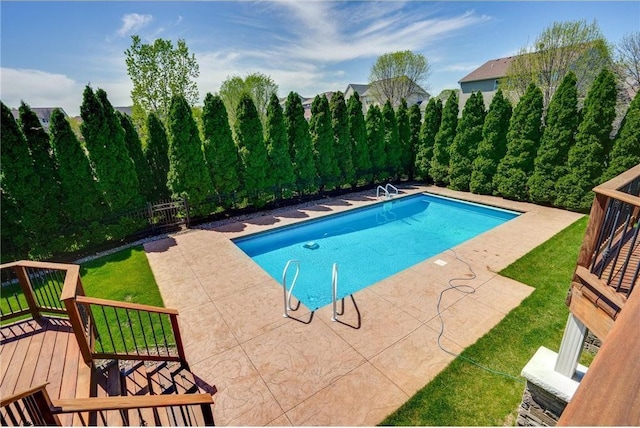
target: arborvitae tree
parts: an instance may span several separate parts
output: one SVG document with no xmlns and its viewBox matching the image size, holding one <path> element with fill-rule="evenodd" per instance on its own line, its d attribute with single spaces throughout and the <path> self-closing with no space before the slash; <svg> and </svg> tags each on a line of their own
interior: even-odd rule
<svg viewBox="0 0 640 428">
<path fill-rule="evenodd" d="M 266 128 L 265 137 L 272 181 L 276 190 L 276 198 L 279 199 L 290 197 L 295 186 L 295 175 L 289 151 L 285 124 L 281 104 L 276 94 L 272 94 L 266 112 Z"/>
<path fill-rule="evenodd" d="M 417 104 L 413 104 L 409 109 L 408 117 L 409 129 L 408 157 L 406 158 L 407 164 L 405 165 L 407 174 L 410 181 L 414 180 L 416 172 L 416 156 L 420 143 L 420 133 L 422 121 L 420 106 Z"/>
<path fill-rule="evenodd" d="M 51 233 L 59 228 L 64 221 L 64 208 L 61 204 L 60 184 L 57 167 L 49 139 L 49 136 L 43 128 L 37 116 L 28 105 L 22 102 L 19 110 L 20 124 L 33 160 L 34 171 L 39 178 L 40 186 L 37 196 L 41 198 L 41 202 L 46 209 L 43 213 L 41 220 L 48 228 Z"/>
<path fill-rule="evenodd" d="M 192 115 L 190 106 L 182 95 L 174 95 L 171 101 L 168 125 L 169 159 L 169 168 L 167 185 L 173 198 L 187 197 L 190 205 L 195 208 L 195 212 L 199 214 L 205 214 L 205 210 L 197 207 L 212 192 L 212 185 L 205 161 L 198 129 Z"/>
<path fill-rule="evenodd" d="M 578 124 L 578 118 L 576 76 L 573 72 L 569 72 L 562 81 L 549 104 L 546 116 L 546 121 L 537 155 L 534 162 L 534 171 L 528 182 L 530 201 L 541 204 L 551 204 L 555 202 L 556 196 L 555 187 L 558 180 L 566 174 L 566 168 L 569 149 L 574 145 Z"/>
<path fill-rule="evenodd" d="M 91 162 L 98 179 L 98 185 L 111 209 L 116 212 L 133 207 L 141 202 L 138 179 L 136 175 L 135 166 L 129 155 L 125 144 L 124 131 L 104 91 L 100 89 L 95 92 L 87 85 L 83 94 L 83 102 L 80 109 L 83 121 L 81 129 Z"/>
<path fill-rule="evenodd" d="M 236 143 L 243 166 L 243 176 L 245 188 L 250 202 L 260 206 L 266 202 L 267 194 L 271 187 L 270 178 L 268 174 L 269 166 L 266 147 L 264 142 L 262 125 L 253 100 L 249 94 L 245 94 L 241 98 L 236 111 L 236 121 L 234 126 Z"/>
<path fill-rule="evenodd" d="M 507 150 L 506 154 L 499 163 L 497 171 L 494 177 L 494 187 L 498 194 L 506 198 L 524 201 L 528 199 L 528 192 L 527 181 L 533 172 L 535 159 L 540 142 L 541 132 L 543 102 L 541 90 L 532 83 L 515 108 L 511 119 L 507 136 Z"/>
<path fill-rule="evenodd" d="M 136 174 L 139 184 L 139 192 L 146 201 L 153 201 L 155 196 L 154 187 L 149 166 L 143 152 L 142 145 L 139 135 L 131 118 L 127 115 L 117 111 L 116 114 L 125 133 L 125 142 L 129 156 L 135 165 Z"/>
<path fill-rule="evenodd" d="M 416 157 L 415 164 L 416 174 L 424 181 L 430 181 L 432 178 L 430 171 L 433 154 L 433 150 L 435 143 L 435 138 L 441 125 L 442 117 L 442 102 L 440 98 L 431 98 L 428 103 L 425 109 L 425 116 L 420 129 L 419 142 L 416 151 Z"/>
<path fill-rule="evenodd" d="M 398 125 L 395 113 L 390 101 L 387 100 L 384 105 L 382 111 L 384 131 L 384 142 L 387 161 L 386 170 L 387 168 L 387 176 L 393 179 L 397 179 L 401 172 L 402 168 L 402 149 L 399 142 L 399 138 Z"/>
<path fill-rule="evenodd" d="M 106 205 L 101 194 L 98 189 L 89 161 L 81 144 L 61 110 L 55 109 L 52 113 L 50 119 L 50 141 L 57 161 L 62 193 L 62 202 L 68 219 L 72 228 L 83 227 L 91 222 L 100 220 L 105 215 Z"/>
<path fill-rule="evenodd" d="M 334 150 L 340 171 L 341 184 L 352 184 L 355 178 L 355 172 L 353 160 L 352 146 L 349 131 L 347 107 L 343 93 L 339 91 L 333 94 L 329 105 L 332 119 L 332 126 L 334 134 Z"/>
<path fill-rule="evenodd" d="M 6 221 L 22 227 L 13 229 L 12 233 L 25 232 L 21 235 L 12 237 L 17 248 L 28 251 L 30 255 L 40 254 L 42 250 L 41 243 L 46 241 L 48 237 L 46 226 L 42 224 L 41 217 L 49 207 L 43 205 L 44 200 L 39 196 L 40 184 L 39 178 L 35 171 L 32 159 L 25 139 L 9 108 L 1 102 L 0 126 L 1 130 L 0 135 L 1 140 L 0 149 L 0 188 L 3 194 L 3 203 L 7 203 L 7 211 L 2 213 L 10 217 L 2 217 L 2 222 Z"/>
<path fill-rule="evenodd" d="M 29 248 L 28 246 L 29 242 L 27 235 L 20 222 L 20 216 L 17 211 L 14 201 L 10 199 L 0 186 L 0 247 L 2 250 L 0 253 L 0 263 L 5 263 L 21 259 L 28 257 Z"/>
<path fill-rule="evenodd" d="M 360 101 L 358 93 L 354 93 L 349 99 L 347 104 L 348 122 L 349 132 L 353 153 L 353 162 L 356 175 L 354 185 L 360 180 L 368 183 L 373 179 L 371 174 L 372 166 L 367 139 L 367 134 L 365 120 L 362 111 L 362 105 Z"/>
<path fill-rule="evenodd" d="M 288 144 L 296 178 L 296 185 L 300 194 L 311 193 L 316 190 L 316 170 L 313 155 L 313 148 L 308 124 L 304 117 L 304 111 L 300 97 L 297 93 L 291 92 L 288 96 L 285 107 L 285 122 L 287 134 Z"/>
<path fill-rule="evenodd" d="M 499 88 L 492 101 L 483 126 L 482 135 L 482 139 L 478 146 L 476 153 L 476 157 L 473 161 L 473 166 L 470 184 L 470 191 L 474 193 L 490 195 L 494 193 L 493 179 L 500 161 L 506 154 L 507 140 L 507 134 L 512 113 L 512 106 L 508 99 L 504 97 L 502 92 Z"/>
<path fill-rule="evenodd" d="M 412 156 L 411 143 L 411 130 L 409 120 L 409 110 L 405 99 L 402 99 L 399 106 L 396 114 L 398 134 L 398 143 L 400 150 L 400 170 L 399 172 L 400 176 L 408 175 L 409 171 L 409 168 Z"/>
<path fill-rule="evenodd" d="M 605 182 L 613 178 L 640 163 L 640 92 L 638 92 L 629 106 L 616 137 L 611 151 L 609 157 L 609 165 L 599 182 Z"/>
<path fill-rule="evenodd" d="M 380 182 L 388 178 L 387 171 L 387 159 L 385 149 L 385 129 L 382 114 L 377 105 L 372 105 L 367 112 L 366 119 L 366 123 L 367 139 L 372 166 L 372 170 L 376 181 Z"/>
<path fill-rule="evenodd" d="M 568 161 L 568 173 L 558 181 L 556 189 L 557 194 L 556 205 L 576 211 L 587 212 L 593 203 L 593 193 L 591 189 L 598 184 L 604 170 L 607 150 L 611 143 L 610 135 L 612 130 L 612 124 L 615 117 L 615 109 L 617 94 L 615 77 L 612 72 L 604 68 L 594 81 L 587 95 L 582 112 L 583 119 L 578 128 L 575 145 L 569 150 Z"/>
<path fill-rule="evenodd" d="M 471 179 L 473 160 L 476 158 L 477 148 L 482 139 L 482 132 L 486 113 L 482 93 L 479 91 L 472 94 L 465 104 L 461 119 L 458 123 L 456 135 L 450 149 L 450 172 L 449 185 L 452 189 L 464 191 L 468 191 Z"/>
<path fill-rule="evenodd" d="M 167 186 L 167 180 L 169 169 L 169 159 L 168 154 L 169 146 L 166 131 L 161 121 L 155 113 L 150 113 L 147 117 L 146 127 L 147 129 L 147 144 L 144 150 L 144 155 L 149 166 L 153 190 L 152 200 L 156 200 L 168 198 L 172 195 Z"/>
<path fill-rule="evenodd" d="M 452 92 L 447 100 L 443 110 L 441 124 L 435 137 L 433 149 L 433 154 L 429 173 L 437 186 L 449 185 L 449 167 L 450 149 L 456 134 L 459 108 L 458 105 L 458 97 L 456 92 Z"/>
<path fill-rule="evenodd" d="M 234 142 L 224 102 L 220 96 L 207 93 L 205 97 L 202 118 L 202 127 L 204 137 L 203 146 L 204 155 L 213 187 L 221 199 L 223 206 L 230 208 L 233 194 L 240 188 L 241 165 L 237 147 Z"/>
<path fill-rule="evenodd" d="M 339 177 L 340 173 L 334 150 L 334 139 L 328 100 L 324 94 L 321 96 L 317 95 L 312 103 L 310 124 L 310 130 L 314 151 L 314 159 L 321 185 L 321 190 L 334 188 L 339 182 Z"/>
</svg>

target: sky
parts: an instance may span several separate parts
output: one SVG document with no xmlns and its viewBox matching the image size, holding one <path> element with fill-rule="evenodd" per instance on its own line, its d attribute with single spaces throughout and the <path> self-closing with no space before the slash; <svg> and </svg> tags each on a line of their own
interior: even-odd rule
<svg viewBox="0 0 640 428">
<path fill-rule="evenodd" d="M 279 96 L 284 98 L 291 90 L 309 98 L 324 91 L 344 91 L 349 83 L 368 83 L 370 70 L 379 55 L 400 50 L 408 50 L 424 55 L 432 68 L 424 88 L 434 96 L 444 89 L 458 88 L 460 79 L 488 60 L 512 55 L 532 42 L 547 27 L 555 21 L 595 20 L 608 42 L 617 43 L 625 34 L 640 31 L 640 2 L 636 1 L 465 1 L 324 1 L 320 0 L 260 1 L 135 1 L 103 2 L 99 1 L 39 2 L 2 0 L 0 5 L 0 98 L 8 107 L 18 107 L 22 99 L 32 107 L 61 107 L 71 116 L 78 115 L 85 85 L 105 89 L 113 106 L 130 106 L 132 83 L 127 73 L 124 52 L 131 44 L 131 35 L 139 35 L 145 44 L 160 38 L 173 41 L 183 39 L 199 64 L 200 75 L 197 81 L 201 101 L 208 92 L 216 93 L 226 78 L 258 72 L 270 76 L 279 86 Z"/>
</svg>

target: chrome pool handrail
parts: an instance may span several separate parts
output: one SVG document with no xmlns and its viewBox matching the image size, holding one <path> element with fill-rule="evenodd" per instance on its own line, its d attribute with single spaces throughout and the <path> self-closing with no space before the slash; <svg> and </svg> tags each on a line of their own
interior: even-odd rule
<svg viewBox="0 0 640 428">
<path fill-rule="evenodd" d="M 332 270 L 332 307 L 333 311 L 332 312 L 332 316 L 331 321 L 337 321 L 337 295 L 338 273 L 338 267 L 337 263 L 333 263 Z"/>
<path fill-rule="evenodd" d="M 286 264 L 283 271 L 282 280 L 283 289 L 284 305 L 284 310 L 283 317 L 289 318 L 288 310 L 292 310 L 290 303 L 292 292 L 295 286 L 298 275 L 299 275 L 300 265 L 298 260 L 289 260 Z M 286 281 L 289 268 L 291 264 L 296 264 L 296 270 L 291 286 L 288 291 Z"/>
</svg>

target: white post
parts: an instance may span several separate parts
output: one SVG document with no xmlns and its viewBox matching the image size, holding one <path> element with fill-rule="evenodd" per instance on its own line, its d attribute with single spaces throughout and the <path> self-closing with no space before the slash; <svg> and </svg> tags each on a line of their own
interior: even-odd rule
<svg viewBox="0 0 640 428">
<path fill-rule="evenodd" d="M 571 379 L 574 375 L 583 349 L 584 343 L 588 333 L 586 326 L 576 317 L 570 313 L 567 321 L 555 366 L 555 371 Z"/>
</svg>

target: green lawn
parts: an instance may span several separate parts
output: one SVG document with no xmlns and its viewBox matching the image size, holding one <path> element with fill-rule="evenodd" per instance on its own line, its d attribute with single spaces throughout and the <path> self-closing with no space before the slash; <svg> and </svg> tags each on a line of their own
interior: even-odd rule
<svg viewBox="0 0 640 428">
<path fill-rule="evenodd" d="M 541 345 L 557 352 L 568 314 L 565 299 L 587 224 L 585 216 L 499 273 L 533 287 L 535 291 L 488 333 L 467 349 L 428 384 L 395 412 L 386 418 L 380 425 L 406 425 L 468 426 L 513 425 L 524 387 L 524 381 L 518 374 Z M 520 379 L 516 381 L 509 377 L 493 374 L 474 365 L 469 360 Z"/>
</svg>

